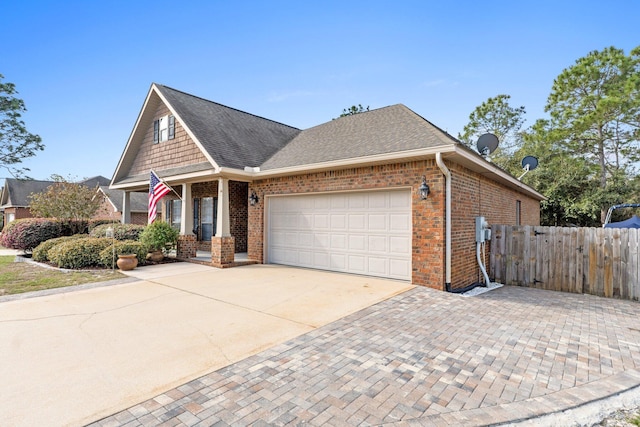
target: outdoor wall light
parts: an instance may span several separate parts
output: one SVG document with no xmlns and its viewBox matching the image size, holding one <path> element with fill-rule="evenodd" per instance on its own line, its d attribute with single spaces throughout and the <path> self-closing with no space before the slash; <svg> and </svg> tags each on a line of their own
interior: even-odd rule
<svg viewBox="0 0 640 427">
<path fill-rule="evenodd" d="M 419 188 L 419 192 L 421 200 L 426 200 L 429 194 L 430 190 L 429 186 L 426 182 L 426 176 L 422 176 L 422 182 Z"/>
<path fill-rule="evenodd" d="M 259 201 L 259 198 L 255 192 L 255 191 L 252 190 L 251 194 L 249 197 L 249 202 L 251 206 L 255 206 Z"/>
</svg>

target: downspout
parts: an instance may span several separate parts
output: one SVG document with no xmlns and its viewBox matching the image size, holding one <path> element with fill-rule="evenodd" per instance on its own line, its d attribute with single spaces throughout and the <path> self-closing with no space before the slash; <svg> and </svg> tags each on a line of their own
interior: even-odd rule
<svg viewBox="0 0 640 427">
<path fill-rule="evenodd" d="M 435 157 L 437 165 L 445 176 L 445 253 L 445 290 L 450 293 L 451 290 L 451 214 L 451 173 L 450 171 L 443 162 L 441 152 L 437 152 Z"/>
</svg>

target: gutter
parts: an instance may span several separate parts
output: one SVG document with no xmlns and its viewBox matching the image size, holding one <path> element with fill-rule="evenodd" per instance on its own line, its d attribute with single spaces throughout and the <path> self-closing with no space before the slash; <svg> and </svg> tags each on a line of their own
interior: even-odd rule
<svg viewBox="0 0 640 427">
<path fill-rule="evenodd" d="M 437 152 L 435 157 L 437 165 L 445 176 L 445 224 L 445 290 L 449 293 L 451 290 L 451 230 L 452 226 L 451 222 L 451 173 L 442 160 L 442 152 Z"/>
</svg>

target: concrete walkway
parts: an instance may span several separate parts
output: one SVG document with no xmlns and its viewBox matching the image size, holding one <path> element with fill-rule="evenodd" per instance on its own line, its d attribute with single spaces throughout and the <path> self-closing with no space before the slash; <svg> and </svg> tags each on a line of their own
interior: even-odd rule
<svg viewBox="0 0 640 427">
<path fill-rule="evenodd" d="M 418 287 L 173 389 L 100 421 L 92 426 L 142 426 L 313 425 L 475 426 L 496 424 L 573 425 L 588 402 L 604 403 L 624 392 L 638 392 L 640 383 L 640 303 L 515 287 L 505 287 L 471 298 Z"/>
<path fill-rule="evenodd" d="M 137 268 L 128 274 L 138 279 L 134 282 L 86 289 L 0 303 L 0 379 L 0 424 L 15 426 L 53 425 L 58 426 L 74 426 L 83 425 L 127 408 L 269 348 L 292 339 L 411 288 L 408 283 L 285 267 L 259 265 L 222 270 L 187 262 Z"/>
</svg>

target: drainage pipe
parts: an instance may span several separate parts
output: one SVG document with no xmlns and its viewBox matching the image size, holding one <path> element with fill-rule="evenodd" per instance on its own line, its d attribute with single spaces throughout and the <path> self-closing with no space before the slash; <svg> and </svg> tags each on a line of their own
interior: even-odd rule
<svg viewBox="0 0 640 427">
<path fill-rule="evenodd" d="M 437 165 L 445 176 L 445 253 L 445 288 L 448 293 L 451 289 L 451 227 L 452 229 L 451 220 L 451 173 L 444 163 L 440 152 L 437 152 L 435 157 Z"/>
</svg>

